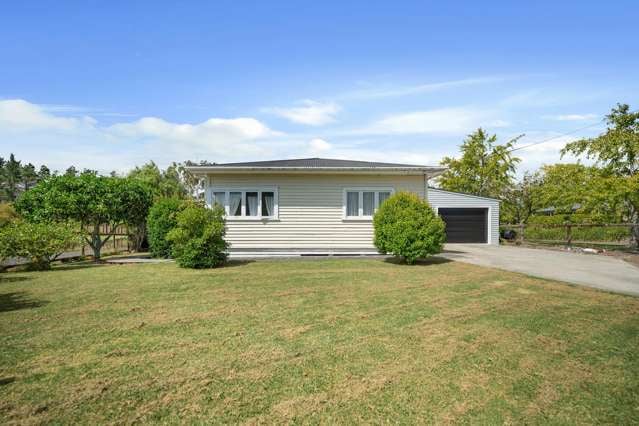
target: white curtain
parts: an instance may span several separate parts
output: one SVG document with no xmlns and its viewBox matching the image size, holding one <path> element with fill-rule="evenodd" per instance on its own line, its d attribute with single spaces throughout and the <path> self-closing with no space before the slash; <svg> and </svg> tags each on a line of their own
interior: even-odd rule
<svg viewBox="0 0 639 426">
<path fill-rule="evenodd" d="M 371 216 L 373 215 L 374 205 L 374 192 L 363 192 L 363 215 L 366 216 Z"/>
<path fill-rule="evenodd" d="M 230 215 L 233 216 L 241 216 L 241 203 L 242 193 L 240 192 L 230 192 L 230 198 L 229 202 L 230 210 Z"/>
<path fill-rule="evenodd" d="M 262 216 L 268 216 L 266 217 L 274 216 L 274 193 L 272 192 L 263 192 L 262 195 Z"/>
<path fill-rule="evenodd" d="M 390 197 L 390 192 L 379 192 L 378 197 L 379 201 L 378 201 L 380 206 L 386 199 Z"/>
<path fill-rule="evenodd" d="M 258 193 L 256 192 L 247 192 L 246 194 L 247 210 L 246 215 L 249 216 L 256 216 L 257 214 L 258 200 Z"/>
<path fill-rule="evenodd" d="M 359 214 L 359 193 L 357 192 L 347 192 L 347 216 L 358 216 Z"/>
</svg>

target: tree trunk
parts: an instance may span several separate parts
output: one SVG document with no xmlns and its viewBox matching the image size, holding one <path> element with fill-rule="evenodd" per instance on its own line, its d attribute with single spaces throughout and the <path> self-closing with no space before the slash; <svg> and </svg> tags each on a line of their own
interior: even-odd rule
<svg viewBox="0 0 639 426">
<path fill-rule="evenodd" d="M 102 243 L 100 236 L 100 230 L 99 225 L 95 225 L 91 237 L 91 247 L 93 251 L 94 261 L 95 263 L 99 263 L 101 255 L 101 251 Z"/>
</svg>

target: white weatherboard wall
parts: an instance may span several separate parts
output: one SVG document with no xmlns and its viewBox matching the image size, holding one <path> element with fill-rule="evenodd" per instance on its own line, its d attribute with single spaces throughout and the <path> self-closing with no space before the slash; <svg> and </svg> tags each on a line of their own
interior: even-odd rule
<svg viewBox="0 0 639 426">
<path fill-rule="evenodd" d="M 445 191 L 433 188 L 428 188 L 428 201 L 435 210 L 442 208 L 488 208 L 488 244 L 499 245 L 499 201 L 494 199 Z"/>
<path fill-rule="evenodd" d="M 233 174 L 210 174 L 206 196 L 207 202 L 211 200 L 211 189 L 241 189 L 277 187 L 279 202 L 279 220 L 240 220 L 227 217 L 227 239 L 231 244 L 231 249 L 343 249 L 374 250 L 373 241 L 373 226 L 371 220 L 347 220 L 343 218 L 343 199 L 344 189 L 365 188 L 391 188 L 395 191 L 411 191 L 424 198 L 425 184 L 424 176 L 412 175 L 298 174 L 257 174 L 253 175 Z"/>
</svg>

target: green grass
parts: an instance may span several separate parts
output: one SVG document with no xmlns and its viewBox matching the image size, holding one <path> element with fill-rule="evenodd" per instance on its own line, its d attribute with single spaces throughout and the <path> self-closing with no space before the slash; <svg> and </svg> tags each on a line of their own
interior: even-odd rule
<svg viewBox="0 0 639 426">
<path fill-rule="evenodd" d="M 108 423 L 152 422 L 279 423 L 427 422 L 450 423 L 639 423 L 639 299 L 590 290 L 461 263 L 433 261 L 410 267 L 372 259 L 238 262 L 222 269 L 199 271 L 180 269 L 171 264 L 62 268 L 48 272 L 0 274 L 0 421 L 18 423 Z"/>
</svg>

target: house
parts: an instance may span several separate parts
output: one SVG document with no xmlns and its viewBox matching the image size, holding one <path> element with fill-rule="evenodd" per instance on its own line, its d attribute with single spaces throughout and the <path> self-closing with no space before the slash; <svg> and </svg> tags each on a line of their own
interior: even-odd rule
<svg viewBox="0 0 639 426">
<path fill-rule="evenodd" d="M 393 193 L 399 191 L 410 191 L 427 200 L 447 224 L 447 242 L 498 244 L 499 218 L 499 200 L 435 189 L 428 186 L 429 180 L 444 172 L 445 168 L 419 165 L 312 158 L 189 166 L 189 170 L 194 174 L 202 177 L 205 183 L 205 199 L 208 206 L 217 203 L 225 208 L 227 221 L 227 236 L 232 252 L 341 253 L 374 253 L 372 217 L 378 206 Z"/>
</svg>

